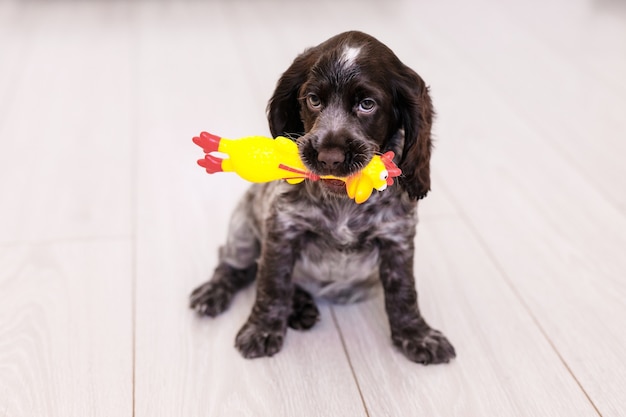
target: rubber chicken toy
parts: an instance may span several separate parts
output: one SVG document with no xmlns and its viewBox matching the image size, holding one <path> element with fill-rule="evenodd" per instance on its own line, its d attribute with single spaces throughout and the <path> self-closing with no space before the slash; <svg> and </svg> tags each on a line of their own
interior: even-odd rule
<svg viewBox="0 0 626 417">
<path fill-rule="evenodd" d="M 374 189 L 381 191 L 393 184 L 393 178 L 400 175 L 401 171 L 393 161 L 394 153 L 390 151 L 382 155 L 375 155 L 369 163 L 360 171 L 348 177 L 320 176 L 308 171 L 300 159 L 296 143 L 290 139 L 280 136 L 274 139 L 260 136 L 253 136 L 237 139 L 227 139 L 203 131 L 199 136 L 193 138 L 193 142 L 204 149 L 205 155 L 203 159 L 198 160 L 198 164 L 205 169 L 207 173 L 226 172 L 234 172 L 247 181 L 258 183 L 268 182 L 282 179 L 291 184 L 298 184 L 306 179 L 316 181 L 322 179 L 337 179 L 345 182 L 348 196 L 358 204 L 365 202 L 371 195 Z"/>
</svg>

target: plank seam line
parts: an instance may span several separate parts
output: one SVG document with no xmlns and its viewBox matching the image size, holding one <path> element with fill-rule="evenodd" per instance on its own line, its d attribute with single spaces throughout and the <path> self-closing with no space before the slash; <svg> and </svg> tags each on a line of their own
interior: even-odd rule
<svg viewBox="0 0 626 417">
<path fill-rule="evenodd" d="M 140 44 L 137 26 L 137 14 L 131 6 L 126 5 L 126 29 L 129 41 L 129 75 L 130 83 L 129 87 L 131 122 L 130 127 L 130 182 L 131 186 L 130 208 L 131 212 L 132 272 L 131 286 L 132 300 L 131 310 L 132 330 L 132 345 L 131 407 L 131 416 L 135 417 L 137 413 L 136 391 L 137 371 L 137 304 L 139 268 L 138 264 L 139 242 L 138 236 L 139 224 L 139 154 L 141 127 L 139 119 L 140 108 L 139 101 L 140 92 L 139 59 Z"/>
<path fill-rule="evenodd" d="M 350 369 L 358 391 L 366 416 L 371 417 L 370 416 L 364 396 L 350 357 L 347 348 L 341 329 L 336 318 L 334 309 L 331 305 L 329 307 L 332 319 L 334 323 L 336 329 L 337 329 L 341 344 L 347 359 L 348 363 Z"/>
</svg>

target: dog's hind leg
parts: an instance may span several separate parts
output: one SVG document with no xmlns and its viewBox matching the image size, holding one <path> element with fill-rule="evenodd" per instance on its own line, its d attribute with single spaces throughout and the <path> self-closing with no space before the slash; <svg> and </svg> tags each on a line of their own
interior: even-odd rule
<svg viewBox="0 0 626 417">
<path fill-rule="evenodd" d="M 236 292 L 243 288 L 253 281 L 256 275 L 256 264 L 246 269 L 236 269 L 223 262 L 217 266 L 211 279 L 198 287 L 190 294 L 190 307 L 198 312 L 199 314 L 214 317 L 226 310 Z"/>
<path fill-rule="evenodd" d="M 202 315 L 214 317 L 226 310 L 235 294 L 254 280 L 257 272 L 257 261 L 260 251 L 260 245 L 256 234 L 253 228 L 249 211 L 250 204 L 245 197 L 233 214 L 229 227 L 228 239 L 225 245 L 220 248 L 219 262 L 211 279 L 194 290 L 190 296 L 190 307 Z"/>
<path fill-rule="evenodd" d="M 298 330 L 307 330 L 313 327 L 318 320 L 319 322 L 320 315 L 319 311 L 315 303 L 313 298 L 310 294 L 299 287 L 295 285 L 292 303 L 292 310 L 288 320 L 288 327 Z"/>
</svg>

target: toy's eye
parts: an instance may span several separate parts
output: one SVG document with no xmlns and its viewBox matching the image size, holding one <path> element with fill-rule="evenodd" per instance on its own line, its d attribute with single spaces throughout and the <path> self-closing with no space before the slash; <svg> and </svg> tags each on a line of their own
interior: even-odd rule
<svg viewBox="0 0 626 417">
<path fill-rule="evenodd" d="M 373 99 L 367 98 L 360 102 L 358 107 L 360 111 L 365 113 L 369 113 L 373 111 L 376 105 L 376 103 Z"/>
<path fill-rule="evenodd" d="M 321 105 L 321 101 L 319 97 L 315 94 L 310 92 L 307 96 L 307 103 L 310 108 L 314 110 L 320 109 Z"/>
<path fill-rule="evenodd" d="M 386 170 L 382 170 L 384 171 L 381 171 L 380 175 L 380 179 L 382 180 L 386 180 L 388 177 L 388 171 Z"/>
</svg>

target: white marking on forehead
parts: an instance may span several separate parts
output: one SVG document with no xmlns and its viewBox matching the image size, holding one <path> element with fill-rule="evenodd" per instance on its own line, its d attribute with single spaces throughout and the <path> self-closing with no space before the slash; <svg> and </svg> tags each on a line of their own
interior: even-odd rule
<svg viewBox="0 0 626 417">
<path fill-rule="evenodd" d="M 341 62 L 343 63 L 345 67 L 349 67 L 353 65 L 356 59 L 360 52 L 361 48 L 362 47 L 359 47 L 345 46 L 343 50 L 342 54 L 340 58 Z"/>
</svg>

